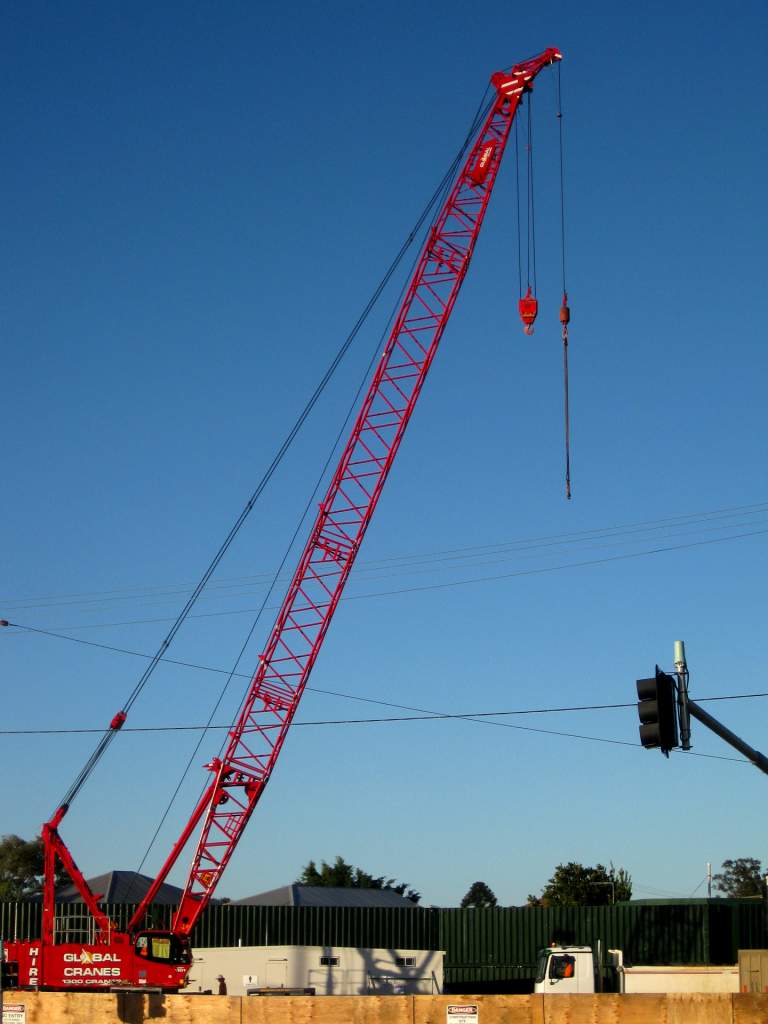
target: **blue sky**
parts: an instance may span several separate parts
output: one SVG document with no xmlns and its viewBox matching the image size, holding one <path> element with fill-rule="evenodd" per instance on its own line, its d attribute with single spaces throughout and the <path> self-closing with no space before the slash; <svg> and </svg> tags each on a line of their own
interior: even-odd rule
<svg viewBox="0 0 768 1024">
<path fill-rule="evenodd" d="M 1 37 L 6 159 L 3 163 L 2 617 L 101 644 L 152 654 L 453 157 L 492 72 L 551 45 L 561 48 L 566 147 L 567 271 L 572 310 L 573 502 L 563 500 L 559 213 L 554 74 L 543 72 L 534 90 L 539 321 L 531 339 L 518 321 L 514 165 L 507 154 L 470 272 L 366 541 L 321 655 L 281 761 L 220 888 L 234 898 L 292 881 L 307 861 L 340 855 L 370 871 L 410 881 L 429 903 L 456 904 L 474 879 L 485 879 L 505 905 L 524 902 L 562 861 L 611 862 L 630 871 L 637 896 L 700 894 L 707 860 L 767 855 L 760 815 L 766 780 L 753 768 L 728 760 L 642 751 L 633 708 L 500 718 L 495 725 L 458 720 L 338 725 L 308 723 L 409 714 L 320 690 L 454 714 L 633 702 L 635 679 L 671 662 L 673 639 L 686 639 L 695 697 L 766 692 L 765 565 L 768 507 L 765 430 L 765 85 L 761 65 L 768 22 L 763 4 L 558 4 L 476 6 L 440 4 L 9 4 Z M 349 354 L 170 654 L 178 660 L 229 669 L 295 525 L 397 295 L 394 285 Z M 198 735 L 181 731 L 122 734 L 67 817 L 61 830 L 85 874 L 137 866 Z M 145 663 L 139 658 L 10 629 L 1 635 L 4 729 L 102 728 L 123 703 Z M 4 760 L 16 781 L 0 793 L 0 832 L 34 835 L 90 752 L 93 735 L 3 735 Z M 208 718 L 223 676 L 168 664 L 158 671 L 131 715 L 130 726 L 196 725 Z M 765 698 L 706 705 L 755 746 L 765 749 Z M 146 865 L 156 870 L 188 814 L 205 773 L 193 769 Z M 695 753 L 739 757 L 695 725 Z M 215 721 L 230 721 L 246 680 L 229 689 Z M 207 738 L 195 764 L 215 753 L 222 733 Z"/>
</svg>

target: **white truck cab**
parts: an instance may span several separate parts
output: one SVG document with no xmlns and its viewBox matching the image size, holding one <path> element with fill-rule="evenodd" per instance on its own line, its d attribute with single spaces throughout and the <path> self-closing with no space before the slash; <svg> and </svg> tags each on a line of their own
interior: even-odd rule
<svg viewBox="0 0 768 1024">
<path fill-rule="evenodd" d="M 541 951 L 538 957 L 534 989 L 534 993 L 549 994 L 593 993 L 596 989 L 593 950 L 588 946 L 559 946 L 553 945 Z"/>
<path fill-rule="evenodd" d="M 739 973 L 737 965 L 671 965 L 625 966 L 622 950 L 616 949 L 605 949 L 603 976 L 598 978 L 597 961 L 604 958 L 595 956 L 591 946 L 559 946 L 554 944 L 539 952 L 534 988 L 535 993 L 550 995 L 582 994 L 603 991 L 603 982 L 608 990 L 623 993 L 710 992 L 738 992 Z"/>
</svg>

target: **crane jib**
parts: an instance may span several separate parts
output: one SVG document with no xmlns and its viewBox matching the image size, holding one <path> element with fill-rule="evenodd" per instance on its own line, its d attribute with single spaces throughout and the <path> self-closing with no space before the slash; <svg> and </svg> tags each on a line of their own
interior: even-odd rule
<svg viewBox="0 0 768 1024">
<path fill-rule="evenodd" d="M 552 49 L 491 79 L 498 93 L 427 239 L 383 353 L 278 614 L 216 776 L 214 796 L 208 807 L 185 891 L 173 923 L 174 930 L 188 934 L 205 907 L 272 772 L 333 615 L 467 271 L 520 100 L 540 69 L 562 58 L 559 51 Z"/>
<path fill-rule="evenodd" d="M 188 971 L 188 936 L 208 902 L 271 775 L 437 349 L 467 271 L 521 98 L 539 71 L 561 59 L 560 51 L 550 48 L 538 56 L 492 76 L 495 97 L 470 146 L 468 156 L 430 230 L 386 344 L 279 611 L 223 754 L 206 766 L 211 774 L 209 783 L 160 872 L 123 933 L 104 916 L 57 830 L 65 805 L 43 829 L 47 878 L 44 886 L 42 948 L 55 945 L 54 871 L 59 862 L 75 883 L 95 921 L 99 950 L 118 948 L 132 962 L 152 957 L 159 985 L 172 988 L 183 985 Z M 138 932 L 150 903 L 201 821 L 202 827 L 183 895 L 169 933 Z M 16 952 L 20 964 L 38 944 L 18 943 Z M 50 987 L 63 987 L 53 972 L 41 982 Z"/>
</svg>

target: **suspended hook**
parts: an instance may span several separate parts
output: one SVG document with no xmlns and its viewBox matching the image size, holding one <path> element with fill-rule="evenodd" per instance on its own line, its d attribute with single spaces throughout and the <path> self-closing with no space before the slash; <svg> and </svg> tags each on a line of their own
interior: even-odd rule
<svg viewBox="0 0 768 1024">
<path fill-rule="evenodd" d="M 529 284 L 526 295 L 519 300 L 519 313 L 524 325 L 524 333 L 529 336 L 533 334 L 533 325 L 538 313 L 538 302 L 535 296 L 533 296 L 531 287 Z"/>
</svg>

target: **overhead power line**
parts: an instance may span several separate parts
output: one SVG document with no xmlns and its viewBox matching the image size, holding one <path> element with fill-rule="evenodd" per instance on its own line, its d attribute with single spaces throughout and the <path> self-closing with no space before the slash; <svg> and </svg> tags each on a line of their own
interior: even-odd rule
<svg viewBox="0 0 768 1024">
<path fill-rule="evenodd" d="M 468 721 L 540 734 L 642 749 L 641 743 L 563 731 L 516 725 L 495 720 L 501 717 L 623 709 L 636 706 L 633 702 L 598 705 L 588 705 L 484 712 L 450 713 L 427 712 L 404 716 L 390 716 L 374 718 L 309 720 L 296 722 L 295 726 L 311 727 L 386 724 L 432 721 Z M 218 730 L 228 730 L 232 725 L 206 723 L 198 725 L 171 725 L 124 727 L 123 733 L 158 733 Z M 26 729 L 0 730 L 0 735 L 68 735 L 100 733 L 100 728 L 59 728 L 55 729 Z M 748 765 L 749 761 L 739 758 L 688 751 L 687 755 L 733 762 Z M 709 698 L 699 698 L 700 701 L 768 697 L 768 692 L 730 696 L 726 695 Z"/>
<path fill-rule="evenodd" d="M 100 643 L 13 622 L 8 622 L 9 627 L 106 651 L 150 660 L 153 656 L 147 653 Z M 388 701 L 307 685 L 307 691 L 363 702 L 417 711 L 422 710 Z M 164 657 L 163 661 L 168 664 L 218 674 L 250 679 L 253 673 L 234 672 L 230 669 L 173 659 Z M 586 710 L 599 710 L 635 706 L 631 704 L 616 704 L 581 706 L 569 708 L 559 708 L 537 709 L 509 712 L 498 712 L 494 714 L 534 714 Z M 759 698 L 768 696 L 768 692 L 701 697 L 697 698 L 700 703 L 716 701 Z M 131 731 L 128 727 L 123 727 L 123 732 Z M 0 735 L 9 733 L 0 729 Z M 186 728 L 198 728 L 193 725 Z"/>
<path fill-rule="evenodd" d="M 341 601 L 348 602 L 413 593 L 425 592 L 506 580 L 564 570 L 591 567 L 622 561 L 719 544 L 768 534 L 768 527 L 758 530 L 746 531 L 728 536 L 668 545 L 662 545 L 645 550 L 557 564 L 553 566 L 542 566 L 518 569 L 511 572 L 453 580 L 342 596 Z M 83 625 L 70 625 L 54 627 L 55 630 L 75 630 L 113 628 L 125 626 L 161 623 L 172 621 L 167 617 L 153 617 Z M 258 609 L 250 608 L 191 613 L 187 617 L 196 619 L 225 617 L 254 613 Z M 279 605 L 265 607 L 264 611 L 279 610 Z"/>
<path fill-rule="evenodd" d="M 586 530 L 506 540 L 492 543 L 397 555 L 371 560 L 360 560 L 354 571 L 355 579 L 388 569 L 413 570 L 417 567 L 438 567 L 444 563 L 466 563 L 468 559 L 495 558 L 500 555 L 520 553 L 538 549 L 603 540 L 609 541 L 662 530 L 683 529 L 677 536 L 684 536 L 698 527 L 724 519 L 742 518 L 768 513 L 768 502 L 753 504 L 594 528 Z M 7 612 L 53 607 L 74 607 L 86 605 L 107 605 L 115 602 L 143 600 L 168 600 L 188 593 L 192 583 L 176 583 L 102 591 L 20 598 L 2 598 L 2 608 Z M 274 569 L 245 576 L 227 578 L 209 583 L 208 591 L 233 591 L 265 585 L 273 579 Z M 747 523 L 724 523 L 715 529 L 739 528 Z"/>
<path fill-rule="evenodd" d="M 517 716 L 618 709 L 636 706 L 635 702 L 598 705 L 588 705 L 509 710 L 485 712 L 448 713 L 428 712 L 422 709 L 396 704 L 390 705 L 405 710 L 423 712 L 418 716 L 414 715 L 383 718 L 378 718 L 331 720 L 297 723 L 307 725 L 356 724 L 420 720 L 488 718 L 496 716 Z M 27 734 L 69 734 L 97 732 L 102 730 L 87 728 L 62 728 L 56 729 L 0 730 L 0 735 Z M 130 727 L 125 726 L 121 732 L 174 731 L 191 731 L 205 728 L 204 725 L 169 725 L 165 726 Z M 227 725 L 222 724 L 211 727 L 217 729 L 231 728 Z M 377 703 L 391 703 L 378 700 Z"/>
</svg>

